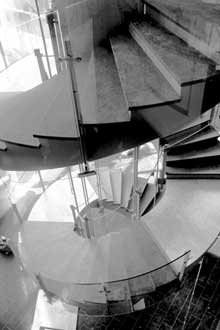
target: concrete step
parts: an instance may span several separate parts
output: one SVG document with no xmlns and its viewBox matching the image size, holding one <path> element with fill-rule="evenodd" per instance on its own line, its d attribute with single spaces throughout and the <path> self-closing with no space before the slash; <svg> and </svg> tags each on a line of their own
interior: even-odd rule
<svg viewBox="0 0 220 330">
<path fill-rule="evenodd" d="M 127 32 L 123 32 L 123 28 L 118 31 L 110 39 L 114 55 L 120 78 L 123 89 L 130 109 L 134 109 L 140 107 L 148 108 L 163 104 L 179 101 L 180 97 L 152 62 L 152 60 L 148 57 Z"/>
<path fill-rule="evenodd" d="M 148 17 L 146 17 L 146 20 L 141 22 L 137 21 L 132 22 L 129 29 L 131 34 L 157 67 L 172 84 L 177 93 L 181 93 L 181 85 L 188 84 L 201 80 L 207 79 L 207 78 L 216 74 L 216 63 L 210 60 L 197 51 L 172 33 L 165 29 L 164 27 Z"/>
<path fill-rule="evenodd" d="M 179 110 L 191 116 L 193 114 L 198 116 L 202 112 L 209 109 L 213 106 L 213 99 L 218 99 L 217 90 L 212 90 L 212 94 L 206 92 L 211 88 L 210 79 L 214 79 L 213 84 L 217 85 L 220 79 L 219 71 L 216 71 L 216 63 L 211 60 L 200 53 L 170 32 L 149 17 L 146 17 L 146 21 L 136 21 L 131 23 L 129 30 L 133 37 L 144 51 L 150 58 L 154 64 L 171 84 L 174 89 L 181 97 L 182 101 L 178 104 Z"/>
<path fill-rule="evenodd" d="M 219 29 L 219 3 L 211 3 L 210 1 L 204 2 L 197 0 L 193 1 L 185 0 L 180 3 L 178 0 L 169 0 L 165 2 L 161 0 L 154 0 L 149 3 L 146 0 L 146 12 L 153 17 L 172 32 L 184 40 L 190 45 L 195 48 L 206 56 L 220 64 L 220 57 L 218 53 L 219 35 L 218 31 Z"/>
</svg>

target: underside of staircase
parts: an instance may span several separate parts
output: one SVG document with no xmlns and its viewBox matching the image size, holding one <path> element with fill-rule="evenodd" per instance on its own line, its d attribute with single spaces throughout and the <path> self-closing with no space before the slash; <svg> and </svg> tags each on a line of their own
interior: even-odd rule
<svg viewBox="0 0 220 330">
<path fill-rule="evenodd" d="M 220 5 L 206 4 L 196 0 L 193 4 L 189 1 L 168 0 L 165 4 L 162 0 L 135 1 L 129 0 L 88 0 L 76 2 L 67 1 L 63 4 L 55 0 L 55 9 L 47 14 L 59 19 L 61 38 L 65 47 L 58 60 L 65 65 L 54 76 L 28 91 L 7 93 L 0 98 L 0 169 L 15 171 L 28 171 L 68 167 L 71 191 L 66 192 L 65 180 L 54 182 L 36 202 L 26 222 L 22 226 L 18 235 L 18 248 L 23 264 L 35 278 L 49 300 L 60 299 L 67 309 L 77 306 L 91 315 L 110 315 L 130 313 L 139 308 L 143 310 L 148 297 L 154 292 L 168 288 L 172 283 L 175 289 L 181 284 L 188 266 L 194 265 L 212 245 L 220 231 L 219 212 L 220 147 L 219 143 L 220 59 L 217 44 L 220 40 L 210 27 L 218 25 L 217 15 Z M 55 220 L 59 209 L 49 201 L 60 191 L 64 195 L 60 197 L 68 206 L 69 221 Z M 59 39 L 51 35 L 53 45 L 60 49 Z M 42 211 L 45 202 L 49 205 L 44 215 Z M 195 23 L 196 19 L 201 19 L 200 25 Z M 54 20 L 50 28 L 54 29 Z"/>
</svg>

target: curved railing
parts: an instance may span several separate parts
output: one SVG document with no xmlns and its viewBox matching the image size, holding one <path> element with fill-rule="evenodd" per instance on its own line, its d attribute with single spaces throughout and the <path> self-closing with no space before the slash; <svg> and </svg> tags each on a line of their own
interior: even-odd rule
<svg viewBox="0 0 220 330">
<path fill-rule="evenodd" d="M 83 308 L 93 315 L 111 315 L 131 313 L 134 310 L 136 302 L 147 297 L 157 290 L 158 293 L 161 287 L 163 287 L 171 282 L 176 281 L 180 283 L 183 274 L 185 270 L 190 251 L 187 251 L 180 256 L 169 262 L 151 271 L 138 275 L 124 279 L 106 282 L 105 281 L 97 283 L 67 283 L 48 278 L 41 274 L 37 274 L 38 283 L 48 296 L 50 298 L 61 299 L 65 304 L 72 305 L 84 306 Z M 151 286 L 153 282 L 155 286 Z"/>
</svg>

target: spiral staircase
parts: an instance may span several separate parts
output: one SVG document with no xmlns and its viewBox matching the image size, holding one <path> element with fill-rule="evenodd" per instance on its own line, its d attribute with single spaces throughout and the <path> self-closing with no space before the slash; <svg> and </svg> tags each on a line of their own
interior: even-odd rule
<svg viewBox="0 0 220 330">
<path fill-rule="evenodd" d="M 213 244 L 219 232 L 220 224 L 218 217 L 220 210 L 218 199 L 220 171 L 219 166 L 220 153 L 219 144 L 219 104 L 220 60 L 217 46 L 219 29 L 217 15 L 220 5 L 207 3 L 200 0 L 194 2 L 170 0 L 165 3 L 160 0 L 142 1 L 120 0 L 92 0 L 79 2 L 67 1 L 63 4 L 55 0 L 54 7 L 47 14 L 57 69 L 57 74 L 37 86 L 22 93 L 14 92 L 1 94 L 0 131 L 0 167 L 5 170 L 37 170 L 64 167 L 69 167 L 69 180 L 72 193 L 55 181 L 39 198 L 19 233 L 18 250 L 24 266 L 35 278 L 50 300 L 59 298 L 67 310 L 74 306 L 91 316 L 98 315 L 107 316 L 130 313 L 145 306 L 146 297 L 166 286 L 180 284 L 188 267 L 196 263 Z M 70 221 L 59 221 L 42 218 L 39 222 L 33 217 L 42 207 L 42 199 L 52 200 L 55 192 L 60 196 L 62 210 L 66 207 L 66 197 L 71 200 Z M 38 62 L 41 74 L 46 70 L 38 56 Z M 79 163 L 78 175 L 73 177 L 70 165 L 75 171 Z M 51 213 L 50 219 L 55 219 L 55 214 Z"/>
</svg>

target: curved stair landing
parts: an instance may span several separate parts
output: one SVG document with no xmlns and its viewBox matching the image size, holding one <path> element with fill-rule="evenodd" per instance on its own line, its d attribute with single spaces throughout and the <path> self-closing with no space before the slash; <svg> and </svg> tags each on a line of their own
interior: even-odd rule
<svg viewBox="0 0 220 330">
<path fill-rule="evenodd" d="M 171 259 L 175 258 L 186 250 L 191 250 L 189 265 L 197 260 L 201 255 L 205 253 L 208 248 L 212 243 L 220 231 L 220 222 L 219 218 L 220 210 L 220 205 L 219 200 L 220 196 L 218 180 L 199 179 L 185 180 L 173 180 L 167 180 L 166 187 L 166 192 L 161 200 L 155 208 L 142 218 L 145 224 Z"/>
</svg>

